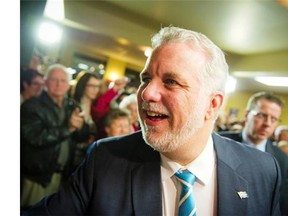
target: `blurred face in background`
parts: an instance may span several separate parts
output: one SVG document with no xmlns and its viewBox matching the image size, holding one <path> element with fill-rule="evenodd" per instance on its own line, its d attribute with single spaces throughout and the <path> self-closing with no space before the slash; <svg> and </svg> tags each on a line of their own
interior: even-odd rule
<svg viewBox="0 0 288 216">
<path fill-rule="evenodd" d="M 278 141 L 287 141 L 288 143 L 288 130 L 282 130 L 280 134 L 279 133 L 279 137 Z"/>
<path fill-rule="evenodd" d="M 26 93 L 27 91 L 30 97 L 36 96 L 39 96 L 41 93 L 44 87 L 44 79 L 40 76 L 35 76 L 32 80 L 30 86 L 28 83 L 24 82 L 24 85 L 23 83 Z"/>
<path fill-rule="evenodd" d="M 91 100 L 92 100 L 96 99 L 99 94 L 101 85 L 101 81 L 95 78 L 96 77 L 91 77 L 87 83 L 85 88 L 84 95 L 86 97 Z"/>
<path fill-rule="evenodd" d="M 108 137 L 113 136 L 124 135 L 128 134 L 132 132 L 132 127 L 130 121 L 128 117 L 119 117 L 115 119 L 114 119 L 111 124 L 105 127 L 105 131 L 106 131 Z"/>
<path fill-rule="evenodd" d="M 57 69 L 57 68 L 50 72 L 49 76 L 47 77 L 46 84 L 48 93 L 50 96 L 51 97 L 56 99 L 59 98 L 63 98 L 66 94 L 70 87 L 69 82 L 68 74 L 64 71 L 61 69 Z"/>
<path fill-rule="evenodd" d="M 260 99 L 257 103 L 256 107 L 252 110 L 250 111 L 246 114 L 245 125 L 245 129 L 248 137 L 254 144 L 258 144 L 267 139 L 272 135 L 277 125 L 279 118 L 281 114 L 281 107 L 277 104 L 268 100 L 264 99 Z"/>
<path fill-rule="evenodd" d="M 131 117 L 131 121 L 133 124 L 137 122 L 138 120 L 138 112 L 137 107 L 138 107 L 137 103 L 133 103 L 129 104 L 126 108 L 128 110 L 129 110 Z"/>
</svg>

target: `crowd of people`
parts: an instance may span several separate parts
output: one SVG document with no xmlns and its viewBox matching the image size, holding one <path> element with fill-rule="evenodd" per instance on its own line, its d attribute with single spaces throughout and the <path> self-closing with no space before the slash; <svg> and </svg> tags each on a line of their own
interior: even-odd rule
<svg viewBox="0 0 288 216">
<path fill-rule="evenodd" d="M 126 93 L 128 81 L 124 76 L 102 89 L 103 81 L 95 75 L 85 71 L 78 74 L 75 85 L 70 92 L 69 79 L 66 68 L 58 64 L 49 67 L 43 79 L 46 87 L 39 96 L 34 96 L 22 103 L 21 108 L 21 203 L 24 215 L 168 215 L 182 215 L 184 205 L 188 215 L 224 215 L 288 215 L 288 157 L 281 149 L 287 142 L 288 127 L 283 125 L 277 127 L 284 105 L 283 100 L 275 94 L 264 92 L 255 93 L 248 101 L 243 122 L 237 122 L 237 128 L 232 124 L 228 128 L 219 117 L 225 94 L 225 84 L 228 73 L 228 67 L 223 52 L 204 35 L 190 30 L 171 26 L 162 28 L 152 39 L 153 51 L 140 75 L 141 83 L 137 92 Z M 189 176 L 194 182 L 187 182 L 179 176 Z M 189 192 L 182 198 L 185 189 Z"/>
<path fill-rule="evenodd" d="M 116 100 L 118 96 L 122 97 L 119 103 L 124 99 L 123 95 L 128 96 L 133 95 L 134 99 L 135 93 L 126 88 L 128 81 L 126 77 L 118 79 L 107 88 L 105 82 L 94 73 L 83 71 L 79 72 L 77 76 L 75 85 L 70 86 L 70 75 L 64 65 L 58 64 L 53 64 L 46 71 L 45 77 L 34 69 L 23 69 L 21 72 L 21 107 L 20 111 L 21 125 L 20 123 L 21 139 L 21 209 L 25 209 L 34 204 L 45 196 L 57 192 L 60 186 L 82 161 L 86 154 L 88 148 L 95 140 L 106 137 L 123 135 L 131 133 L 139 129 L 136 122 L 138 121 L 135 107 L 136 101 L 130 102 L 124 108 L 120 108 L 119 105 L 111 104 L 112 100 Z"/>
</svg>

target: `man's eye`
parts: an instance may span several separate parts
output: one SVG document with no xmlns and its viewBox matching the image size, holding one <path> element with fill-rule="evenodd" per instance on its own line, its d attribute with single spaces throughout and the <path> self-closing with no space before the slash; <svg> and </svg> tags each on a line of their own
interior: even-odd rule
<svg viewBox="0 0 288 216">
<path fill-rule="evenodd" d="M 171 79 L 168 79 L 164 81 L 165 84 L 170 86 L 171 85 L 175 85 L 178 83 L 176 81 Z"/>
<path fill-rule="evenodd" d="M 149 83 L 151 80 L 151 78 L 145 77 L 144 76 L 141 80 L 142 83 Z"/>
</svg>

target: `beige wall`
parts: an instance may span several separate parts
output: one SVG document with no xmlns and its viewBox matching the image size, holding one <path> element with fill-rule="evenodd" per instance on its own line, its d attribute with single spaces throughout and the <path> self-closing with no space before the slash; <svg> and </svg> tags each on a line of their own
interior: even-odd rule
<svg viewBox="0 0 288 216">
<path fill-rule="evenodd" d="M 118 60 L 117 59 L 109 58 L 106 69 L 104 79 L 108 81 L 113 81 L 125 75 L 126 63 Z"/>
</svg>

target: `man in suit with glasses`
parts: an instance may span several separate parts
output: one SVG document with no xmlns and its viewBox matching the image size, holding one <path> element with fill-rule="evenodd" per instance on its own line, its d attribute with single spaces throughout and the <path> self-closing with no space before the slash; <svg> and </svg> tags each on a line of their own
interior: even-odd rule
<svg viewBox="0 0 288 216">
<path fill-rule="evenodd" d="M 258 92 L 250 97 L 247 104 L 245 116 L 245 126 L 241 132 L 219 132 L 220 135 L 230 138 L 236 141 L 241 142 L 259 150 L 265 152 L 272 154 L 277 160 L 279 164 L 281 170 L 282 180 L 280 200 L 280 206 L 282 215 L 288 215 L 288 158 L 277 146 L 273 145 L 273 141 L 270 139 L 273 133 L 277 126 L 282 110 L 284 106 L 284 101 L 278 96 L 274 94 L 267 92 Z"/>
</svg>

